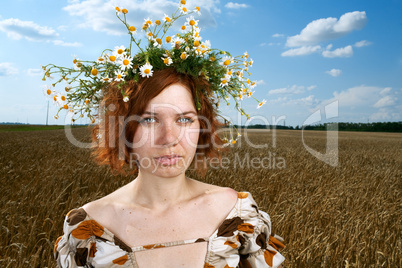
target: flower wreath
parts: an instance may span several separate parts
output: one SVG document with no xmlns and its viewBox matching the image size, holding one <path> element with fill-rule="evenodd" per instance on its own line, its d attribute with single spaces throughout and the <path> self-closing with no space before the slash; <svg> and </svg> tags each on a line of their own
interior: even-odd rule
<svg viewBox="0 0 402 268">
<path fill-rule="evenodd" d="M 115 81 L 122 85 L 127 81 L 132 79 L 138 81 L 140 77 L 151 77 L 154 70 L 159 70 L 169 67 L 174 67 L 177 72 L 186 74 L 196 78 L 203 77 L 208 81 L 212 92 L 208 97 L 218 110 L 219 100 L 224 100 L 229 105 L 229 95 L 235 102 L 235 108 L 249 119 L 249 115 L 242 109 L 239 102 L 246 98 L 254 98 L 258 103 L 257 108 L 261 107 L 267 100 L 258 101 L 253 95 L 256 82 L 244 76 L 250 76 L 249 68 L 254 64 L 247 51 L 242 55 L 234 57 L 228 52 L 211 48 L 210 40 L 202 41 L 197 21 L 191 14 L 196 13 L 200 14 L 200 8 L 196 7 L 194 11 L 187 11 L 185 0 L 181 0 L 178 9 L 170 16 L 165 14 L 162 20 L 152 20 L 148 18 L 144 20 L 141 30 L 148 40 L 148 45 L 145 49 L 140 46 L 141 40 L 135 38 L 139 31 L 136 27 L 128 24 L 126 19 L 127 9 L 115 8 L 117 18 L 126 26 L 130 39 L 130 47 L 116 46 L 114 50 L 108 49 L 104 50 L 96 61 L 85 61 L 77 58 L 73 58 L 74 68 L 61 67 L 51 64 L 42 67 L 44 71 L 43 79 L 52 78 L 52 74 L 60 74 L 60 79 L 44 88 L 44 94 L 53 100 L 60 108 L 55 116 L 56 120 L 60 111 L 67 110 L 73 114 L 72 122 L 85 115 L 91 119 L 92 123 L 96 122 L 96 112 L 102 99 L 102 91 L 108 83 Z M 173 36 L 167 36 L 168 30 L 176 20 L 187 15 L 185 24 L 181 26 L 181 32 Z M 64 92 L 55 91 L 55 86 L 63 81 L 67 83 Z M 120 85 L 122 97 L 124 101 L 128 103 L 129 99 Z M 235 144 L 237 139 L 230 139 L 224 138 L 224 142 L 228 144 Z M 134 55 L 132 47 L 134 43 L 140 50 Z M 196 100 L 196 108 L 200 110 L 200 103 Z M 171 49 L 167 49 L 163 46 L 171 46 Z M 241 136 L 237 130 L 238 137 Z"/>
</svg>

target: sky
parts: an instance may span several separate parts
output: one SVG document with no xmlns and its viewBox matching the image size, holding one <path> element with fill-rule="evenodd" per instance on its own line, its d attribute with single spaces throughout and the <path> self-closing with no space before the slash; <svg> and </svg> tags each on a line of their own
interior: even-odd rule
<svg viewBox="0 0 402 268">
<path fill-rule="evenodd" d="M 402 121 L 402 15 L 402 0 L 369 1 L 365 0 L 250 0 L 246 1 L 202 0 L 194 1 L 190 0 L 186 2 L 190 8 L 198 5 L 201 9 L 201 16 L 196 15 L 203 40 L 210 40 L 212 47 L 228 51 L 233 55 L 240 55 L 247 51 L 254 62 L 251 69 L 252 77 L 257 83 L 254 96 L 260 101 L 264 99 L 268 102 L 258 110 L 256 100 L 246 98 L 241 105 L 253 118 L 247 124 L 284 124 L 292 126 L 327 122 L 377 122 Z M 128 21 L 139 28 L 145 18 L 160 19 L 165 13 L 169 15 L 177 8 L 179 1 L 161 0 L 60 0 L 56 1 L 34 0 L 3 1 L 0 11 L 0 122 L 15 122 L 37 124 L 46 124 L 48 102 L 43 93 L 43 88 L 49 81 L 43 81 L 41 66 L 50 63 L 73 68 L 72 60 L 76 57 L 95 61 L 104 49 L 122 45 L 128 46 L 129 40 L 121 23 L 116 19 L 114 6 L 128 9 Z M 240 118 L 233 106 L 220 105 L 222 115 L 231 119 L 236 124 L 246 124 L 246 118 Z M 65 124 L 63 115 L 57 120 L 53 118 L 58 108 L 50 103 L 48 122 L 52 124 Z M 87 119 L 82 119 L 77 123 L 88 123 Z"/>
</svg>

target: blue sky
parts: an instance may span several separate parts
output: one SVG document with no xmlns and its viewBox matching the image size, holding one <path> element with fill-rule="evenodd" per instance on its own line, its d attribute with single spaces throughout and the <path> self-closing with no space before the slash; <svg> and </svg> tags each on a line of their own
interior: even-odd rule
<svg viewBox="0 0 402 268">
<path fill-rule="evenodd" d="M 268 103 L 260 109 L 256 109 L 257 103 L 251 99 L 244 100 L 243 107 L 253 116 L 257 116 L 253 123 L 271 123 L 281 118 L 280 125 L 285 120 L 287 125 L 301 125 L 317 110 L 325 111 L 326 105 L 337 102 L 337 116 L 331 121 L 355 122 L 402 121 L 402 19 L 400 15 L 402 1 L 392 0 L 377 1 L 357 0 L 350 1 L 304 0 L 260 0 L 238 1 L 198 0 L 197 4 L 201 9 L 201 16 L 197 17 L 203 40 L 211 40 L 212 47 L 230 51 L 235 56 L 247 51 L 254 62 L 252 69 L 252 78 L 258 82 L 255 95 L 259 100 L 266 99 Z M 45 124 L 47 101 L 42 92 L 43 82 L 40 66 L 53 63 L 63 66 L 73 66 L 72 61 L 74 57 L 93 60 L 99 56 L 103 49 L 128 44 L 128 35 L 124 33 L 122 24 L 115 18 L 114 5 L 129 9 L 128 19 L 131 24 L 140 26 L 144 18 L 161 19 L 164 13 L 171 14 L 179 1 L 155 0 L 151 1 L 135 0 L 68 0 L 64 1 L 24 0 L 14 0 L 1 4 L 0 17 L 0 122 L 15 122 Z M 224 107 L 221 112 L 236 123 L 240 123 L 233 107 Z M 58 109 L 51 104 L 49 124 L 65 124 L 63 119 L 56 120 L 52 117 Z M 189 0 L 188 5 L 195 5 L 194 1 Z"/>
</svg>

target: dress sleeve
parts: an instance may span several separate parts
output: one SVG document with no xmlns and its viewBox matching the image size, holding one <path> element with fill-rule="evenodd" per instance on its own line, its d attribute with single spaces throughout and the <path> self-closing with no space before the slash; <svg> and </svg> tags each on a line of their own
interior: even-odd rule
<svg viewBox="0 0 402 268">
<path fill-rule="evenodd" d="M 259 210 L 250 193 L 242 193 L 244 198 L 242 197 L 240 209 L 241 207 L 240 215 L 243 223 L 238 226 L 239 234 L 238 238 L 241 244 L 239 249 L 240 257 L 240 267 L 253 267 L 258 268 L 275 267 L 279 267 L 285 259 L 279 252 L 279 249 L 284 248 L 283 239 L 276 235 L 271 235 L 271 223 L 269 215 L 263 211 Z M 240 193 L 239 197 L 243 196 Z"/>
<path fill-rule="evenodd" d="M 57 239 L 54 248 L 54 256 L 57 262 L 58 267 L 67 267 L 71 268 L 82 267 L 92 267 L 89 262 L 89 261 L 94 255 L 96 251 L 96 244 L 94 234 L 97 232 L 103 232 L 103 228 L 97 223 L 87 219 L 86 212 L 82 209 L 72 209 L 66 216 L 63 227 L 64 234 Z"/>
</svg>

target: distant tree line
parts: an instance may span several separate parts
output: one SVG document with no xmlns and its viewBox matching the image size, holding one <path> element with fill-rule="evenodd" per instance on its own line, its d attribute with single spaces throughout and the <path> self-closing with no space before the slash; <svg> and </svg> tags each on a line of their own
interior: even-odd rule
<svg viewBox="0 0 402 268">
<path fill-rule="evenodd" d="M 375 132 L 402 132 L 402 121 L 398 122 L 382 122 L 364 123 L 338 122 L 338 131 L 352 131 Z M 264 125 L 260 124 L 252 125 L 247 126 L 248 129 L 273 129 L 273 128 L 277 129 L 300 130 L 302 129 L 307 130 L 327 130 L 327 126 L 335 123 L 325 123 L 321 124 L 300 126 L 292 127 L 294 126 L 270 125 Z M 247 128 L 242 125 L 233 125 L 237 128 L 241 129 Z"/>
</svg>

